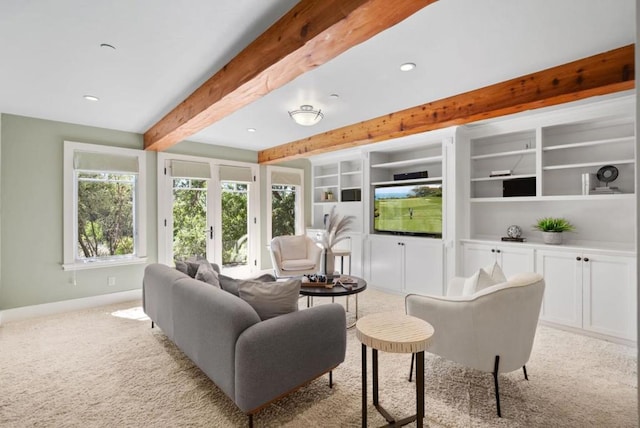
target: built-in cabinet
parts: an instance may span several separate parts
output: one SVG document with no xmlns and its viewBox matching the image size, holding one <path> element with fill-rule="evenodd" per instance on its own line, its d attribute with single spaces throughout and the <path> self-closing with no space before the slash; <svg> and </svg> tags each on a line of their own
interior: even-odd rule
<svg viewBox="0 0 640 428">
<path fill-rule="evenodd" d="M 462 241 L 462 256 L 465 276 L 470 276 L 479 269 L 497 260 L 507 277 L 520 272 L 537 272 L 543 275 L 546 284 L 540 316 L 541 320 L 559 326 L 575 328 L 610 337 L 635 341 L 636 335 L 636 259 L 632 251 L 612 251 L 563 246 L 552 246 L 540 244 L 514 243 L 509 244 L 487 241 Z"/>
<path fill-rule="evenodd" d="M 340 160 L 314 165 L 313 170 L 313 204 L 324 203 L 361 201 L 362 183 L 363 183 L 362 172 L 362 159 L 354 158 L 356 159 Z"/>
<path fill-rule="evenodd" d="M 443 295 L 443 252 L 442 241 L 438 239 L 420 238 L 412 238 L 393 236 L 372 235 L 368 239 L 367 260 L 369 280 L 374 287 L 385 289 L 395 292 Z"/>
<path fill-rule="evenodd" d="M 592 112 L 586 118 L 579 114 L 563 123 L 557 123 L 558 118 L 550 115 L 543 119 L 523 121 L 515 125 L 498 127 L 487 125 L 471 132 L 470 149 L 470 200 L 500 199 L 507 197 L 537 199 L 565 197 L 599 198 L 633 197 L 635 193 L 635 117 L 632 109 L 618 110 L 611 108 L 608 113 L 605 108 L 600 114 Z M 597 179 L 597 173 L 603 166 L 614 166 L 618 172 L 617 179 L 608 184 Z M 515 192 L 510 191 L 516 182 L 520 183 Z"/>
<path fill-rule="evenodd" d="M 444 294 L 444 285 L 453 276 L 469 276 L 479 268 L 498 261 L 507 276 L 526 271 L 537 271 L 543 274 L 547 283 L 541 319 L 546 322 L 614 338 L 635 340 L 636 300 L 635 260 L 636 177 L 635 96 L 623 97 L 512 116 L 373 145 L 313 159 L 313 212 L 312 227 L 321 228 L 324 215 L 335 205 L 342 214 L 356 215 L 358 240 L 352 239 L 351 249 L 360 252 L 361 267 L 352 270 L 367 280 L 370 286 L 400 293 Z M 374 190 L 377 185 L 442 183 L 443 192 L 443 238 L 438 239 L 376 233 Z M 539 232 L 532 227 L 540 217 L 566 217 L 577 229 L 565 236 L 564 245 L 552 248 L 543 244 Z M 525 242 L 501 242 L 511 224 L 520 226 Z M 619 176 L 608 184 L 597 179 L 597 172 L 604 167 L 615 167 Z M 401 174 L 423 172 L 421 177 L 399 180 Z"/>
<path fill-rule="evenodd" d="M 499 264 L 507 277 L 521 272 L 530 272 L 534 270 L 534 249 L 520 246 L 501 245 L 494 243 L 483 244 L 475 243 L 463 243 L 463 274 L 466 278 L 472 275 L 479 269 L 488 266 L 496 261 Z"/>
<path fill-rule="evenodd" d="M 538 250 L 536 257 L 536 270 L 544 276 L 546 285 L 540 319 L 554 323 L 574 327 L 609 336 L 636 341 L 636 259 L 632 256 L 618 255 L 614 256 L 591 251 L 587 252 L 551 250 Z"/>
</svg>

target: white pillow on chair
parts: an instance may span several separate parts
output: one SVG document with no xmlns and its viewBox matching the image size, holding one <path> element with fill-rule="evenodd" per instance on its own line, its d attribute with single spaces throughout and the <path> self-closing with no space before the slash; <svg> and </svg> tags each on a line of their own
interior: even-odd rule
<svg viewBox="0 0 640 428">
<path fill-rule="evenodd" d="M 508 281 L 502 270 L 500 266 L 497 262 L 495 262 L 483 268 L 495 282 L 496 284 Z"/>
<path fill-rule="evenodd" d="M 499 283 L 492 279 L 490 275 L 483 269 L 479 269 L 475 274 L 465 280 L 463 285 L 462 296 L 470 296 L 483 289 Z"/>
</svg>

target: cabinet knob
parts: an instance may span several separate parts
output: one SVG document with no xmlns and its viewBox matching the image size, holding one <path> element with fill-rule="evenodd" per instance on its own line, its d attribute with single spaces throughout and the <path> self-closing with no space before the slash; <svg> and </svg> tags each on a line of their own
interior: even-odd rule
<svg viewBox="0 0 640 428">
<path fill-rule="evenodd" d="M 496 250 L 495 249 L 491 249 L 491 252 L 494 253 L 495 253 Z"/>
<path fill-rule="evenodd" d="M 496 252 L 499 253 L 502 251 L 498 249 L 497 250 L 496 248 Z"/>
<path fill-rule="evenodd" d="M 577 262 L 578 261 L 582 260 L 581 257 L 577 256 L 579 257 L 576 257 Z"/>
<path fill-rule="evenodd" d="M 585 262 L 589 262 L 589 258 L 586 258 L 585 256 L 584 261 Z"/>
</svg>

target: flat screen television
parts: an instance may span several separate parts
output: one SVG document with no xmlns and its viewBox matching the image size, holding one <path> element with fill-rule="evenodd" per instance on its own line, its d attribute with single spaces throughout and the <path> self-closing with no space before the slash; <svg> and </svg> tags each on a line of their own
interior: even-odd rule
<svg viewBox="0 0 640 428">
<path fill-rule="evenodd" d="M 375 232 L 403 235 L 442 237 L 442 183 L 416 184 L 394 184 L 374 187 L 374 204 L 373 223 Z"/>
</svg>

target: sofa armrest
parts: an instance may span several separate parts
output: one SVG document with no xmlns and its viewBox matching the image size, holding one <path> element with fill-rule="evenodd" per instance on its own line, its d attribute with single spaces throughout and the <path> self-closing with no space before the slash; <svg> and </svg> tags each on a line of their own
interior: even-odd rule
<svg viewBox="0 0 640 428">
<path fill-rule="evenodd" d="M 267 403 L 331 370 L 344 361 L 346 350 L 346 322 L 344 309 L 338 304 L 326 304 L 283 315 L 258 323 L 246 329 L 240 336 L 236 344 L 235 382 L 236 404 L 244 413 L 251 413 Z"/>
</svg>

